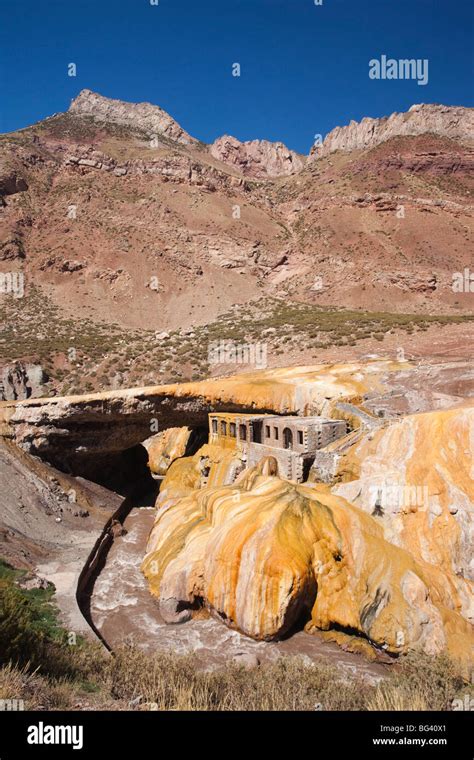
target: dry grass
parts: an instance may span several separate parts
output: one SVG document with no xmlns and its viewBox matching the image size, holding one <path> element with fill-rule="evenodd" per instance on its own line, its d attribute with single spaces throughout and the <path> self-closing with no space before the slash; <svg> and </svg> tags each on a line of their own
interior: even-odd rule
<svg viewBox="0 0 474 760">
<path fill-rule="evenodd" d="M 418 652 L 404 657 L 387 672 L 387 678 L 377 685 L 345 673 L 333 666 L 296 657 L 282 657 L 274 662 L 248 668 L 231 662 L 217 670 L 203 672 L 192 655 L 182 656 L 168 652 L 149 654 L 132 645 L 123 646 L 111 657 L 101 646 L 82 639 L 70 646 L 59 622 L 50 589 L 25 592 L 16 585 L 22 573 L 1 562 L 0 635 L 0 699 L 23 699 L 27 710 L 106 709 L 110 710 L 139 709 L 217 711 L 390 710 L 447 710 L 455 697 L 462 697 L 467 687 L 456 664 L 446 656 L 429 657 Z"/>
<path fill-rule="evenodd" d="M 249 669 L 230 663 L 225 669 L 209 672 L 197 670 L 192 657 L 181 657 L 170 654 L 160 654 L 150 657 L 130 647 L 119 650 L 109 664 L 108 674 L 111 692 L 115 698 L 131 700 L 141 697 L 144 703 L 156 703 L 159 709 L 170 710 L 315 710 L 319 704 L 326 710 L 353 710 L 364 709 L 364 683 L 346 682 L 336 668 L 322 664 L 310 666 L 298 658 L 282 658 L 273 663 Z"/>
<path fill-rule="evenodd" d="M 34 678 L 34 674 L 29 673 L 27 665 L 21 668 L 16 666 L 11 663 L 9 663 L 0 669 L 0 699 L 2 700 L 18 698 L 25 690 L 27 686 Z"/>
<path fill-rule="evenodd" d="M 419 654 L 406 657 L 377 686 L 360 679 L 348 678 L 335 667 L 320 663 L 309 664 L 298 657 L 283 657 L 275 662 L 248 669 L 232 663 L 221 669 L 207 672 L 197 668 L 193 656 L 180 656 L 169 653 L 147 654 L 132 646 L 123 647 L 112 657 L 104 655 L 97 647 L 86 645 L 71 649 L 68 675 L 64 676 L 50 675 L 47 667 L 31 672 L 26 665 L 22 668 L 9 664 L 0 669 L 0 699 L 24 699 L 26 709 L 62 710 L 81 709 L 117 709 L 191 711 L 331 711 L 350 710 L 417 711 L 449 709 L 453 699 L 461 696 L 467 687 L 453 662 L 443 655 L 432 658 Z"/>
<path fill-rule="evenodd" d="M 371 711 L 428 711 L 429 707 L 423 695 L 418 693 L 408 693 L 402 688 L 383 682 L 377 689 L 374 696 L 367 701 L 367 709 Z"/>
<path fill-rule="evenodd" d="M 75 683 L 66 678 L 53 679 L 40 676 L 37 670 L 30 673 L 28 666 L 18 667 L 10 663 L 0 669 L 0 700 L 7 700 L 22 699 L 26 710 L 69 710 L 73 708 L 75 697 Z"/>
</svg>

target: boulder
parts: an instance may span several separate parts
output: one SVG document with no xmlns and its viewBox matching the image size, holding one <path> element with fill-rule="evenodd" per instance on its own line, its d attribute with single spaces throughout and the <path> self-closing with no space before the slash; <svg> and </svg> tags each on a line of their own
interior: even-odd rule
<svg viewBox="0 0 474 760">
<path fill-rule="evenodd" d="M 253 653 L 247 652 L 238 652 L 231 658 L 231 662 L 246 669 L 251 669 L 255 668 L 259 666 L 260 662 L 259 658 Z"/>
<path fill-rule="evenodd" d="M 181 601 L 175 598 L 169 598 L 165 599 L 160 599 L 159 610 L 161 616 L 166 623 L 171 624 L 178 624 L 186 622 L 191 619 L 191 612 L 189 608 L 183 608 Z"/>
<path fill-rule="evenodd" d="M 153 475 L 164 476 L 172 462 L 178 458 L 184 456 L 192 433 L 191 429 L 187 427 L 180 428 L 169 428 L 145 440 L 143 444 L 148 453 L 148 465 L 150 470 Z"/>
</svg>

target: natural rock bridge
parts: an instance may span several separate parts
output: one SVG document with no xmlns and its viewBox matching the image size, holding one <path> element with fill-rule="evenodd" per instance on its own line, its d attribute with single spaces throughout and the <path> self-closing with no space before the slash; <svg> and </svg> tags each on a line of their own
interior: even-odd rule
<svg viewBox="0 0 474 760">
<path fill-rule="evenodd" d="M 360 365 L 328 365 L 268 370 L 198 382 L 120 390 L 76 396 L 32 399 L 0 403 L 0 435 L 13 441 L 24 450 L 49 462 L 59 469 L 105 483 L 112 472 L 121 472 L 125 477 L 132 449 L 155 432 L 174 426 L 207 427 L 207 414 L 214 411 L 247 411 L 305 415 L 328 413 L 337 400 L 360 401 L 365 394 L 380 386 L 381 379 L 400 367 L 390 361 L 374 361 L 365 365 L 363 374 Z"/>
</svg>

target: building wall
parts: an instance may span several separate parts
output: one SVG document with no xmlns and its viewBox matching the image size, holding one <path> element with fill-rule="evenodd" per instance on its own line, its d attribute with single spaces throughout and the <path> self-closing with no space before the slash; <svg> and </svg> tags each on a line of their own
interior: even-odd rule
<svg viewBox="0 0 474 760">
<path fill-rule="evenodd" d="M 335 420 L 329 420 L 316 427 L 312 427 L 308 429 L 308 451 L 314 451 L 326 446 L 333 441 L 345 435 L 347 431 L 347 425 L 345 421 Z"/>
<path fill-rule="evenodd" d="M 311 469 L 309 478 L 310 482 L 316 482 L 320 481 L 324 483 L 330 483 L 333 479 L 337 471 L 337 464 L 340 457 L 336 452 L 324 451 L 317 451 Z"/>
<path fill-rule="evenodd" d="M 292 450 L 301 453 L 310 453 L 327 445 L 334 440 L 346 434 L 347 426 L 345 421 L 335 420 L 321 420 L 321 422 L 305 422 L 304 418 L 288 418 L 270 417 L 263 420 L 263 437 L 262 442 L 266 445 L 284 449 L 284 429 L 290 430 L 292 435 Z"/>
<path fill-rule="evenodd" d="M 269 446 L 252 442 L 245 447 L 245 452 L 247 456 L 247 467 L 251 467 L 257 465 L 263 457 L 272 456 L 277 460 L 278 466 L 278 471 L 280 476 L 287 479 L 292 479 L 293 473 L 293 464 L 294 452 L 283 449 L 279 449 Z"/>
<path fill-rule="evenodd" d="M 308 474 L 314 455 L 303 455 L 288 449 L 278 449 L 272 446 L 251 442 L 244 447 L 244 453 L 247 458 L 246 467 L 252 467 L 258 464 L 264 457 L 271 456 L 275 458 L 278 464 L 278 473 L 280 477 L 298 482 L 302 482 L 306 469 Z M 307 461 L 307 466 L 304 465 Z"/>
<path fill-rule="evenodd" d="M 250 440 L 250 433 L 253 421 L 259 417 L 255 415 L 237 415 L 234 413 L 222 413 L 209 414 L 209 443 L 217 444 L 225 448 L 238 449 L 241 440 L 240 431 L 241 425 L 245 425 L 247 432 L 247 440 Z"/>
<path fill-rule="evenodd" d="M 240 453 L 247 458 L 247 468 L 258 464 L 263 457 L 272 456 L 277 460 L 280 476 L 300 482 L 318 450 L 346 434 L 347 428 L 346 422 L 341 420 L 309 419 L 309 418 L 227 413 L 218 413 L 209 416 L 209 442 Z M 291 431 L 291 448 L 285 448 L 285 430 Z M 253 438 L 256 430 L 260 431 L 260 442 L 254 441 Z"/>
</svg>

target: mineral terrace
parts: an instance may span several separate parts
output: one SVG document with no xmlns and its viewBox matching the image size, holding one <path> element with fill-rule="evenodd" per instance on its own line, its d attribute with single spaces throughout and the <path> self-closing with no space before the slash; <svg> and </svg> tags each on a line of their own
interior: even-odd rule
<svg viewBox="0 0 474 760">
<path fill-rule="evenodd" d="M 153 485 L 157 494 L 153 513 L 145 506 L 150 531 L 136 558 L 148 583 L 149 612 L 163 630 L 212 624 L 212 631 L 231 629 L 244 641 L 260 641 L 263 647 L 286 640 L 325 636 L 376 659 L 419 649 L 429 654 L 448 652 L 470 670 L 473 647 L 473 567 L 472 558 L 474 401 L 468 391 L 463 398 L 458 392 L 472 385 L 472 368 L 461 362 L 425 368 L 414 363 L 378 359 L 366 362 L 286 368 L 185 384 L 149 387 L 81 396 L 0 403 L 4 483 L 8 477 L 8 465 L 16 467 L 17 482 L 34 478 L 36 487 L 56 473 L 61 494 L 74 490 L 73 512 L 64 506 L 59 513 L 72 533 L 102 538 L 94 547 L 86 541 L 82 559 L 71 563 L 64 584 L 78 593 L 79 607 L 89 593 L 86 579 L 93 577 L 100 593 L 100 577 L 94 577 L 97 554 L 124 540 L 121 528 L 132 508 L 137 512 L 136 488 Z M 56 541 L 57 566 L 49 556 L 49 577 L 60 575 L 67 560 L 57 548 L 58 538 L 34 531 L 27 508 L 22 522 L 10 526 L 8 511 L 3 516 L 11 547 L 27 536 L 31 544 L 23 557 L 34 566 Z M 86 616 L 99 635 L 105 635 L 104 599 L 114 600 L 122 581 L 120 575 L 91 609 Z M 125 494 L 132 483 L 135 495 L 107 505 L 104 494 Z M 89 516 L 77 518 L 81 502 L 89 498 Z M 431 408 L 413 413 L 415 401 Z M 135 614 L 128 610 L 130 629 Z M 154 423 L 160 430 L 149 436 Z"/>
</svg>

